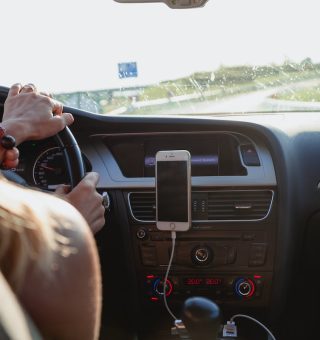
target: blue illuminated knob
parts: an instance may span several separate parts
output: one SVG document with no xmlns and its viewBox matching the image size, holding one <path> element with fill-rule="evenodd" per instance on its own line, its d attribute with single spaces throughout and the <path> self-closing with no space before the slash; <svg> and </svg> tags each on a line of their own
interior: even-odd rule
<svg viewBox="0 0 320 340">
<path fill-rule="evenodd" d="M 234 287 L 236 295 L 242 298 L 251 298 L 254 294 L 255 290 L 255 286 L 254 282 L 250 279 L 246 278 L 240 278 L 235 282 L 235 286 Z"/>
<path fill-rule="evenodd" d="M 163 296 L 163 292 L 164 288 L 163 284 L 164 284 L 163 280 L 159 278 L 156 278 L 153 285 L 153 290 L 157 296 Z M 170 280 L 167 279 L 166 284 L 166 295 L 167 297 L 170 296 L 173 290 L 173 285 Z"/>
</svg>

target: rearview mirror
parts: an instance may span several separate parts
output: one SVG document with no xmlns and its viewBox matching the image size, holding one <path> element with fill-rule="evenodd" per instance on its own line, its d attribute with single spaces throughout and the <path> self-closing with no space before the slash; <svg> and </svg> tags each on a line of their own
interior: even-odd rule
<svg viewBox="0 0 320 340">
<path fill-rule="evenodd" d="M 166 4 L 171 8 L 178 9 L 192 8 L 201 7 L 205 5 L 205 3 L 209 0 L 114 0 L 120 3 L 149 3 L 162 2 Z"/>
</svg>

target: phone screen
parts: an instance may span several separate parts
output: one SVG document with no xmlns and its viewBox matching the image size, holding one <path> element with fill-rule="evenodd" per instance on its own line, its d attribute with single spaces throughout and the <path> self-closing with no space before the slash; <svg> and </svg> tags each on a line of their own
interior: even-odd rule
<svg viewBox="0 0 320 340">
<path fill-rule="evenodd" d="M 157 199 L 158 221 L 188 222 L 188 174 L 187 161 L 157 161 Z"/>
</svg>

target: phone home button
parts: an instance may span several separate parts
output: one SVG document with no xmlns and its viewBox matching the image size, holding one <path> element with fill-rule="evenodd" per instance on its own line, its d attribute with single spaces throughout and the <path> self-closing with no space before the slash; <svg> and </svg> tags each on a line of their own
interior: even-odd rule
<svg viewBox="0 0 320 340">
<path fill-rule="evenodd" d="M 170 228 L 171 230 L 175 230 L 176 226 L 175 223 L 170 223 Z"/>
</svg>

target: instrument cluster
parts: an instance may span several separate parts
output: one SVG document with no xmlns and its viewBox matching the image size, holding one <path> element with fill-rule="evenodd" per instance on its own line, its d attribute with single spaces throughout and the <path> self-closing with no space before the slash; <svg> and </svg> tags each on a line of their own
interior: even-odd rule
<svg viewBox="0 0 320 340">
<path fill-rule="evenodd" d="M 19 146 L 20 155 L 19 159 L 19 163 L 16 169 L 12 170 L 25 179 L 30 186 L 35 186 L 44 190 L 54 191 L 59 184 L 70 184 L 69 175 L 67 171 L 66 162 L 63 154 L 63 150 L 59 147 L 56 144 L 52 139 L 36 142 L 33 141 L 24 143 Z"/>
</svg>

